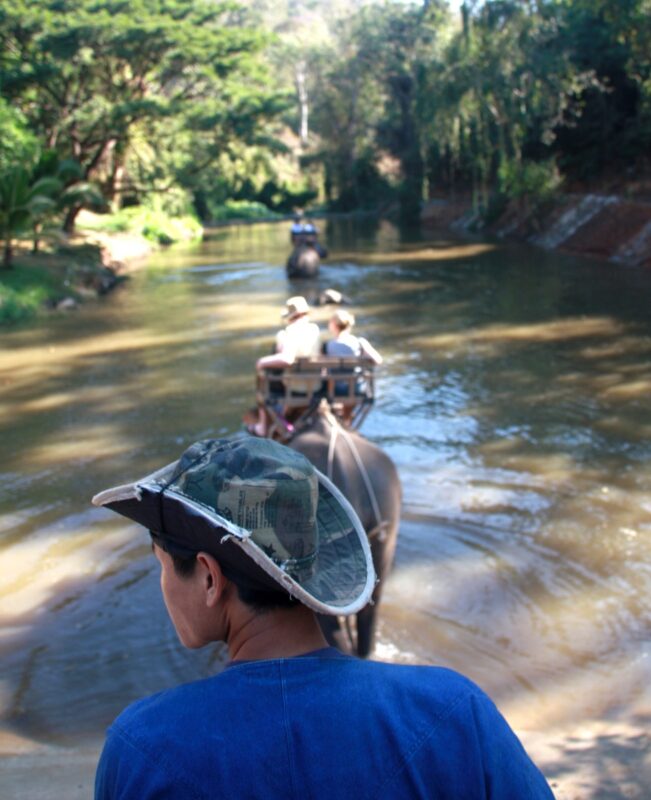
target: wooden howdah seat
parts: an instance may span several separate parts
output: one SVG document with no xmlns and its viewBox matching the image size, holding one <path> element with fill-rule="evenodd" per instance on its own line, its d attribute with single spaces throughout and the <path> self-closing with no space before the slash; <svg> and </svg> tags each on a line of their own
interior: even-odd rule
<svg viewBox="0 0 651 800">
<path fill-rule="evenodd" d="M 374 361 L 365 357 L 353 357 L 320 356 L 316 358 L 300 358 L 292 365 L 282 369 L 268 367 L 257 372 L 256 397 L 258 404 L 265 407 L 272 421 L 269 435 L 281 439 L 290 437 L 292 430 L 297 428 L 322 401 L 327 402 L 332 412 L 345 427 L 358 429 L 374 403 Z"/>
</svg>

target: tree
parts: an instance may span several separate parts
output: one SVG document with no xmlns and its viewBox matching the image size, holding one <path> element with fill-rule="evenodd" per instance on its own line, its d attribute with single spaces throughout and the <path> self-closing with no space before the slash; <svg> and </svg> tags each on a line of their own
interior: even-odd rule
<svg viewBox="0 0 651 800">
<path fill-rule="evenodd" d="M 84 180 L 82 167 L 72 159 L 61 160 L 55 151 L 50 150 L 41 154 L 31 173 L 31 183 L 35 185 L 40 181 L 48 181 L 53 204 L 45 204 L 31 212 L 31 223 L 34 254 L 38 252 L 41 233 L 46 222 L 56 214 L 61 215 L 65 214 L 69 208 L 89 206 L 101 207 L 104 203 L 102 195 L 94 185 Z"/>
<path fill-rule="evenodd" d="M 230 3 L 205 0 L 57 0 L 36 3 L 24 0 L 0 0 L 0 42 L 4 54 L 2 92 L 19 106 L 35 131 L 63 158 L 74 158 L 82 167 L 84 179 L 97 181 L 109 203 L 116 194 L 136 129 L 160 136 L 178 128 L 178 120 L 202 142 L 207 167 L 230 139 L 248 135 L 257 122 L 275 110 L 268 80 L 260 72 L 253 57 L 263 43 L 262 35 L 241 26 L 237 8 Z M 74 204 L 67 215 L 65 227 L 71 229 L 80 206 Z M 197 153 L 193 142 L 188 149 Z"/>
<path fill-rule="evenodd" d="M 548 164 L 550 180 L 554 174 L 553 159 L 558 151 L 557 136 L 564 119 L 568 122 L 581 116 L 579 95 L 593 79 L 591 70 L 572 63 L 570 49 L 561 32 L 562 15 L 557 0 L 542 0 L 534 4 L 524 0 L 495 0 L 484 3 L 463 3 L 462 28 L 452 36 L 444 49 L 427 68 L 423 85 L 421 121 L 425 140 L 437 145 L 428 149 L 430 185 L 453 186 L 457 183 L 471 186 L 477 211 L 486 211 L 496 190 L 501 192 L 508 186 L 530 186 L 539 182 L 530 180 L 533 174 L 542 179 L 544 170 L 529 169 L 528 162 Z"/>
<path fill-rule="evenodd" d="M 21 165 L 7 170 L 0 175 L 0 236 L 4 241 L 3 268 L 8 269 L 12 267 L 12 237 L 26 230 L 33 221 L 45 213 L 57 207 L 54 197 L 61 189 L 61 181 L 51 177 L 45 177 L 34 180 L 29 170 Z"/>
<path fill-rule="evenodd" d="M 581 117 L 564 120 L 558 131 L 559 147 L 562 163 L 566 171 L 582 180 L 609 173 L 621 173 L 622 167 L 629 167 L 634 174 L 636 163 L 648 161 L 647 154 L 651 145 L 651 118 L 649 106 L 651 83 L 651 4 L 644 0 L 559 0 L 560 35 L 577 70 L 589 71 L 594 79 L 576 95 L 582 109 Z"/>
<path fill-rule="evenodd" d="M 328 46 L 312 57 L 313 93 L 316 99 L 313 111 L 314 125 L 319 137 L 319 143 L 311 158 L 323 163 L 326 173 L 327 197 L 332 207 L 345 210 L 367 206 L 378 199 L 378 194 L 368 191 L 362 176 L 372 170 L 378 157 L 374 133 L 382 111 L 381 97 L 374 77 L 359 55 L 359 49 L 354 25 L 346 26 L 342 23 L 336 49 Z"/>
<path fill-rule="evenodd" d="M 321 151 L 327 170 L 327 181 L 333 203 L 336 207 L 347 208 L 381 202 L 397 192 L 403 218 L 412 221 L 417 220 L 422 196 L 423 167 L 417 105 L 421 80 L 420 53 L 433 36 L 441 14 L 446 16 L 437 2 L 423 8 L 396 2 L 381 5 L 362 5 L 347 19 L 338 21 L 334 27 L 331 44 L 312 57 L 314 108 L 314 127 L 322 140 Z"/>
<path fill-rule="evenodd" d="M 29 129 L 23 115 L 16 109 L 7 104 L 4 99 L 0 96 L 0 172 L 14 164 L 32 161 L 38 147 L 38 142 L 36 137 Z"/>
</svg>

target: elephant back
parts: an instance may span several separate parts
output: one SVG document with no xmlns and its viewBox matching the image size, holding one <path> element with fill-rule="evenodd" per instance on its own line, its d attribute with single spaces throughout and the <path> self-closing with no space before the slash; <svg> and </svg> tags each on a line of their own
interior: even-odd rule
<svg viewBox="0 0 651 800">
<path fill-rule="evenodd" d="M 383 450 L 356 432 L 342 429 L 336 422 L 330 423 L 319 414 L 316 420 L 299 431 L 288 445 L 304 454 L 321 471 L 331 479 L 347 498 L 357 513 L 368 533 L 381 523 L 397 528 L 400 510 L 401 496 L 400 482 L 395 464 Z"/>
<path fill-rule="evenodd" d="M 320 258 L 316 249 L 311 246 L 301 244 L 296 246 L 290 255 L 287 262 L 287 273 L 289 278 L 305 278 L 314 277 L 318 275 L 320 263 Z"/>
<path fill-rule="evenodd" d="M 320 623 L 329 643 L 366 657 L 371 653 L 375 639 L 379 606 L 384 585 L 392 565 L 398 533 L 401 503 L 401 486 L 395 465 L 388 455 L 374 444 L 355 432 L 343 429 L 332 416 L 318 412 L 290 441 L 289 446 L 303 454 L 340 489 L 356 511 L 368 536 L 378 581 L 373 593 L 373 601 L 356 615 L 356 635 L 351 637 L 349 628 L 341 626 L 335 617 L 321 618 Z"/>
</svg>

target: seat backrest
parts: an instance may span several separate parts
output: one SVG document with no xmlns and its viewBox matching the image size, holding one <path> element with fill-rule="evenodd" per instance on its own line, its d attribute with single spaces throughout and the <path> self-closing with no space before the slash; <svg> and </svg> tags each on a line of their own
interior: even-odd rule
<svg viewBox="0 0 651 800">
<path fill-rule="evenodd" d="M 309 405 L 315 397 L 327 399 L 330 403 L 341 402 L 352 404 L 372 402 L 374 397 L 374 361 L 365 357 L 354 357 L 320 356 L 316 358 L 298 358 L 294 364 L 281 370 L 276 368 L 263 370 L 258 373 L 258 400 L 265 403 L 281 401 L 288 407 Z M 297 397 L 292 389 L 294 385 L 302 387 L 311 386 L 311 390 L 305 395 Z M 273 390 L 281 387 L 277 382 L 282 382 L 282 393 Z"/>
</svg>

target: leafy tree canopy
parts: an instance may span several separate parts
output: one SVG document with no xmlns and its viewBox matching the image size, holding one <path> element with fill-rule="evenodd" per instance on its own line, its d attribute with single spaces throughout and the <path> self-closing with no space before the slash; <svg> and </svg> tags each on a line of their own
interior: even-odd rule
<svg viewBox="0 0 651 800">
<path fill-rule="evenodd" d="M 87 178 L 99 179 L 110 201 L 115 190 L 116 174 L 123 168 L 134 133 L 165 136 L 165 119 L 173 131 L 180 125 L 197 136 L 206 155 L 218 153 L 229 140 L 254 138 L 262 121 L 278 112 L 279 100 L 257 57 L 265 39 L 262 34 L 242 25 L 242 13 L 234 3 L 203 0 L 51 0 L 44 2 L 29 0 L 0 0 L 0 43 L 2 51 L 1 93 L 16 105 L 48 148 L 55 148 L 62 157 L 74 157 L 81 165 Z"/>
</svg>

